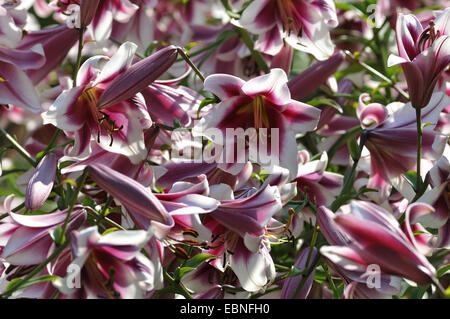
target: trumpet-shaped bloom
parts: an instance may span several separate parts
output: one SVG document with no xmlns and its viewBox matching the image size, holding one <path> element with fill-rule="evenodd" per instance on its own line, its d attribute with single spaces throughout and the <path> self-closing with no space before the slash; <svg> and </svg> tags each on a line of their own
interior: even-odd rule
<svg viewBox="0 0 450 319">
<path fill-rule="evenodd" d="M 389 194 L 392 179 L 396 178 L 410 170 L 416 170 L 417 142 L 417 132 L 415 115 L 411 108 L 411 104 L 392 103 L 385 107 L 376 103 L 365 104 L 366 96 L 362 94 L 357 111 L 362 127 L 367 127 L 365 131 L 365 146 L 370 152 L 371 173 L 367 187 L 380 189 L 378 201 L 383 202 Z M 422 111 L 422 122 L 431 124 L 423 128 L 422 158 L 429 160 L 436 160 L 440 158 L 444 150 L 448 137 L 438 132 L 433 130 L 442 109 L 448 105 L 450 101 L 444 93 L 435 93 L 427 106 Z"/>
<path fill-rule="evenodd" d="M 71 246 L 74 259 L 67 269 L 76 271 L 72 273 L 68 272 L 68 276 L 55 282 L 55 286 L 65 295 L 69 298 L 122 298 L 126 299 L 146 297 L 148 292 L 162 287 L 162 272 L 157 272 L 159 260 L 150 260 L 139 251 L 151 240 L 153 235 L 151 231 L 136 230 L 122 231 L 114 231 L 102 236 L 98 232 L 97 227 L 94 226 L 72 234 Z M 69 285 L 71 276 L 79 276 L 79 286 Z"/>
<path fill-rule="evenodd" d="M 322 205 L 318 214 L 318 223 L 324 236 L 332 246 L 325 246 L 321 248 L 321 253 L 344 270 L 351 279 L 364 281 L 368 266 L 377 264 L 381 272 L 387 275 L 403 277 L 421 284 L 429 283 L 437 272 L 421 252 L 420 248 L 414 240 L 414 235 L 409 225 L 404 233 L 398 222 L 389 212 L 374 204 L 367 202 L 353 200 L 349 205 L 342 207 L 338 213 L 334 214 Z M 411 222 L 415 220 L 421 215 L 431 213 L 428 205 L 417 203 L 408 207 L 406 222 Z M 379 292 L 383 293 L 384 289 L 392 291 L 393 285 L 389 285 L 391 279 L 385 285 L 380 287 Z M 359 279 L 354 275 L 359 274 Z"/>
<path fill-rule="evenodd" d="M 131 66 L 133 58 L 137 46 L 127 41 L 118 50 L 113 57 L 95 56 L 89 59 L 83 64 L 78 73 L 76 87 L 63 91 L 46 113 L 43 114 L 44 121 L 74 134 L 75 143 L 70 156 L 86 157 L 91 151 L 91 140 L 96 140 L 99 145 L 107 151 L 128 156 L 133 163 L 140 162 L 147 157 L 144 138 L 144 130 L 150 127 L 152 123 L 143 96 L 138 93 L 165 71 L 176 58 L 176 48 L 170 47 L 162 50 Z"/>
<path fill-rule="evenodd" d="M 206 136 L 214 140 L 214 133 L 209 135 L 210 129 L 219 129 L 224 140 L 215 143 L 224 145 L 224 164 L 219 167 L 233 174 L 239 173 L 249 157 L 271 170 L 274 164 L 289 169 L 293 178 L 297 173 L 295 133 L 311 131 L 316 127 L 320 114 L 320 110 L 311 106 L 291 99 L 291 94 L 287 85 L 287 77 L 284 71 L 280 69 L 272 69 L 270 73 L 252 79 L 246 82 L 234 76 L 222 74 L 210 75 L 205 81 L 204 88 L 219 97 L 222 101 L 206 114 L 194 128 L 193 133 Z M 241 129 L 244 134 L 237 136 L 237 143 L 234 136 L 229 136 L 226 130 Z M 250 147 L 239 147 L 245 140 L 245 132 L 249 132 Z M 256 154 L 254 147 L 258 148 Z"/>
<path fill-rule="evenodd" d="M 400 64 L 405 74 L 411 100 L 412 106 L 416 108 L 422 108 L 428 105 L 435 87 L 442 73 L 446 70 L 450 63 L 450 7 L 443 11 L 424 29 L 419 20 L 413 15 L 404 15 L 400 14 L 397 20 L 396 30 L 398 50 L 400 57 L 391 55 L 388 61 L 389 66 Z"/>
</svg>

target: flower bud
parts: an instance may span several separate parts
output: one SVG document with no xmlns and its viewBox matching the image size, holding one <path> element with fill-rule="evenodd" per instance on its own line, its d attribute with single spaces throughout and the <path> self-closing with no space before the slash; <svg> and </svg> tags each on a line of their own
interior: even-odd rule
<svg viewBox="0 0 450 319">
<path fill-rule="evenodd" d="M 98 108 L 102 109 L 128 99 L 132 97 L 143 90 L 166 71 L 175 61 L 177 57 L 177 47 L 171 45 L 160 50 L 146 58 L 134 64 L 121 74 L 114 79 L 108 86 L 100 97 L 98 103 Z"/>
<path fill-rule="evenodd" d="M 51 192 L 53 186 L 57 164 L 57 160 L 55 154 L 48 154 L 43 158 L 35 169 L 31 177 L 27 186 L 26 191 L 25 205 L 28 210 L 35 211 L 41 207 L 44 203 L 48 197 Z"/>
</svg>

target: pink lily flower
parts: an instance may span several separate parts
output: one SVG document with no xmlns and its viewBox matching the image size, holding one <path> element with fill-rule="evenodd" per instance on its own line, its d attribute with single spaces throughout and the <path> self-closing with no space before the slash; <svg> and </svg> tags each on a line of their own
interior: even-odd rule
<svg viewBox="0 0 450 319">
<path fill-rule="evenodd" d="M 226 287 L 239 287 L 240 285 L 239 281 L 235 274 L 229 268 L 222 272 L 208 263 L 204 263 L 196 269 L 186 274 L 181 280 L 181 281 L 186 288 L 194 292 L 195 299 L 225 299 L 240 298 L 245 299 L 249 297 L 249 292 L 245 291 L 241 292 L 227 292 Z"/>
<path fill-rule="evenodd" d="M 398 51 L 400 56 L 390 55 L 388 62 L 388 66 L 400 64 L 404 72 L 408 86 L 411 101 L 413 108 L 422 108 L 429 104 L 432 95 L 438 80 L 442 74 L 450 64 L 450 25 L 448 22 L 450 18 L 450 8 L 447 8 L 436 16 L 435 20 L 430 22 L 429 26 L 424 29 L 418 19 L 413 15 L 404 15 L 400 14 L 397 21 L 396 30 Z"/>
<path fill-rule="evenodd" d="M 90 142 L 93 138 L 104 149 L 110 152 L 128 156 L 133 163 L 137 163 L 147 158 L 147 150 L 145 149 L 144 130 L 150 128 L 152 123 L 143 96 L 137 92 L 143 89 L 170 66 L 170 62 L 176 57 L 176 49 L 169 47 L 131 66 L 136 47 L 133 43 L 125 42 L 112 57 L 98 56 L 91 57 L 83 64 L 78 74 L 76 87 L 63 91 L 46 113 L 43 114 L 44 122 L 49 123 L 74 134 L 75 143 L 70 155 L 82 158 L 91 153 Z M 171 53 L 175 52 L 175 56 Z"/>
<path fill-rule="evenodd" d="M 303 51 L 313 54 L 317 59 L 322 60 L 326 59 L 332 55 L 334 50 L 334 46 L 330 37 L 329 30 L 337 26 L 338 24 L 334 2 L 327 0 L 323 1 L 301 0 L 262 0 L 260 1 L 253 1 L 243 12 L 239 21 L 242 26 L 250 32 L 260 35 L 254 47 L 260 51 L 272 55 L 277 54 L 283 46 L 283 41 L 285 41 L 294 48 Z"/>
<path fill-rule="evenodd" d="M 54 181 L 56 175 L 57 161 L 56 157 L 52 152 L 43 157 L 35 169 L 27 185 L 25 203 L 25 207 L 32 212 L 40 208 L 44 203 L 50 194 L 53 187 Z"/>
<path fill-rule="evenodd" d="M 196 114 L 201 101 L 205 98 L 193 90 L 186 87 L 173 84 L 170 80 L 168 84 L 163 81 L 156 81 L 141 92 L 146 102 L 146 104 L 151 106 L 148 110 L 151 117 L 156 122 L 172 126 L 174 119 L 178 119 L 180 123 L 183 127 L 187 127 L 191 125 L 193 116 L 198 116 Z"/>
<path fill-rule="evenodd" d="M 357 111 L 358 118 L 365 129 L 365 146 L 370 153 L 370 162 L 371 172 L 368 184 L 368 188 L 375 188 L 380 190 L 378 194 L 378 202 L 383 202 L 389 194 L 391 186 L 391 181 L 410 170 L 415 170 L 416 165 L 417 145 L 416 139 L 417 133 L 415 114 L 411 110 L 411 104 L 392 103 L 385 107 L 381 104 L 373 103 L 367 105 L 362 101 L 367 100 L 367 95 L 361 95 Z M 423 137 L 422 158 L 429 160 L 436 160 L 440 158 L 444 150 L 448 137 L 434 130 L 434 125 L 429 125 L 423 129 Z M 444 93 L 435 93 L 426 107 L 422 109 L 422 123 L 437 123 L 441 110 L 449 104 L 450 100 Z"/>
<path fill-rule="evenodd" d="M 269 74 L 263 75 L 252 79 L 246 82 L 234 76 L 223 74 L 216 74 L 208 76 L 204 84 L 205 89 L 219 97 L 222 101 L 207 113 L 193 129 L 193 134 L 205 135 L 214 141 L 214 136 L 208 136 L 208 129 L 213 128 L 222 131 L 224 151 L 227 163 L 221 163 L 219 167 L 233 174 L 237 174 L 246 163 L 251 154 L 249 148 L 237 151 L 235 158 L 229 158 L 230 154 L 235 154 L 229 150 L 236 147 L 235 137 L 227 137 L 227 129 L 234 129 L 239 128 L 243 130 L 255 129 L 260 136 L 262 131 L 267 136 L 278 135 L 279 141 L 272 141 L 273 137 L 263 142 L 260 137 L 255 137 L 258 141 L 258 147 L 267 147 L 266 152 L 273 147 L 278 146 L 278 152 L 266 154 L 267 158 L 262 159 L 261 149 L 256 160 L 268 168 L 275 163 L 280 166 L 289 169 L 292 177 L 297 173 L 295 133 L 311 131 L 316 127 L 320 114 L 320 110 L 306 104 L 291 99 L 291 94 L 287 85 L 287 77 L 284 71 L 280 69 L 272 69 Z M 269 164 L 260 162 L 268 160 Z M 242 142 L 239 136 L 237 142 Z M 255 160 L 255 153 L 251 160 Z"/>
<path fill-rule="evenodd" d="M 112 27 L 111 36 L 115 39 L 119 40 L 123 39 L 127 39 L 132 42 L 137 44 L 139 49 L 143 53 L 148 46 L 155 40 L 155 34 L 157 26 L 150 21 L 158 21 L 153 10 L 158 3 L 158 1 L 150 0 L 132 0 L 132 3 L 139 7 L 127 22 L 114 21 Z"/>
<path fill-rule="evenodd" d="M 55 247 L 54 242 L 49 232 L 55 229 L 59 226 L 61 227 L 65 221 L 67 214 L 67 210 L 43 215 L 23 215 L 11 212 L 11 203 L 14 196 L 10 195 L 6 199 L 4 204 L 9 216 L 2 220 L 3 224 L 0 224 L 0 244 L 3 248 L 1 257 L 10 264 L 23 266 L 40 264 L 45 260 Z M 81 226 L 86 219 L 86 210 L 81 206 L 76 205 L 73 210 L 67 227 L 67 234 Z"/>
<path fill-rule="evenodd" d="M 319 160 L 311 161 L 309 152 L 303 150 L 298 153 L 298 172 L 296 177 L 291 181 L 295 183 L 297 190 L 308 196 L 308 199 L 315 203 L 317 207 L 330 205 L 340 193 L 343 183 L 343 176 L 339 174 L 328 172 L 325 170 L 328 164 L 327 152 L 323 152 Z M 297 214 L 293 217 L 290 230 L 294 237 L 300 236 L 303 229 L 304 220 L 309 220 L 311 224 L 315 224 L 315 218 L 314 214 L 310 209 L 305 207 L 300 214 Z"/>
<path fill-rule="evenodd" d="M 230 187 L 222 184 L 215 187 L 210 196 L 220 199 L 220 205 L 213 211 L 205 216 L 203 224 L 210 232 L 211 236 L 208 240 L 208 245 L 203 252 L 219 257 L 209 262 L 209 264 L 224 272 L 228 263 L 246 291 L 258 291 L 271 282 L 275 275 L 275 271 L 272 259 L 269 252 L 268 237 L 272 234 L 266 228 L 275 213 L 282 209 L 278 188 L 267 184 L 257 191 L 235 199 Z"/>
<path fill-rule="evenodd" d="M 371 265 L 377 265 L 382 274 L 407 278 L 420 284 L 430 283 L 437 271 L 424 256 L 416 242 L 411 227 L 407 227 L 404 233 L 394 216 L 377 205 L 367 202 L 353 200 L 349 205 L 343 206 L 335 215 L 327 207 L 321 206 L 318 215 L 318 223 L 324 236 L 332 246 L 323 246 L 320 252 L 340 268 L 349 278 L 362 282 L 366 281 L 367 267 Z M 408 206 L 405 222 L 409 223 L 422 215 L 431 213 L 429 206 L 419 203 Z M 390 285 L 392 278 L 383 284 L 381 282 L 379 287 L 374 287 L 381 293 L 387 292 L 396 286 Z"/>
<path fill-rule="evenodd" d="M 68 298 L 121 298 L 126 299 L 145 298 L 150 290 L 161 289 L 163 281 L 162 272 L 155 271 L 158 267 L 159 260 L 149 260 L 141 251 L 154 234 L 150 231 L 136 230 L 110 232 L 103 236 L 98 233 L 97 226 L 93 226 L 78 232 L 72 233 L 71 246 L 74 259 L 67 269 L 76 269 L 74 274 L 68 273 L 67 277 L 55 281 L 54 285 Z M 71 275 L 78 275 L 80 286 L 76 287 L 68 285 Z"/>
</svg>

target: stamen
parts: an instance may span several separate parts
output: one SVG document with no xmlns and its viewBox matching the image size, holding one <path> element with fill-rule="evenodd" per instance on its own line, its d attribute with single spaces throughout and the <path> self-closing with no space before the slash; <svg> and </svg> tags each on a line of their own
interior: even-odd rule
<svg viewBox="0 0 450 319">
<path fill-rule="evenodd" d="M 190 259 L 190 257 L 186 250 L 179 246 L 173 246 L 173 253 L 178 257 L 184 259 Z"/>
<path fill-rule="evenodd" d="M 288 211 L 289 216 L 288 219 L 287 223 L 284 226 L 282 231 L 278 232 L 267 232 L 268 235 L 282 235 L 288 231 L 292 223 L 294 215 L 295 215 L 295 210 L 292 208 L 291 207 Z M 276 229 L 276 227 L 275 227 L 271 229 Z M 271 228 L 266 228 L 269 229 Z"/>
<path fill-rule="evenodd" d="M 199 236 L 198 230 L 197 232 L 195 229 L 191 228 L 185 228 L 182 233 L 184 235 L 190 235 L 196 238 Z"/>
</svg>

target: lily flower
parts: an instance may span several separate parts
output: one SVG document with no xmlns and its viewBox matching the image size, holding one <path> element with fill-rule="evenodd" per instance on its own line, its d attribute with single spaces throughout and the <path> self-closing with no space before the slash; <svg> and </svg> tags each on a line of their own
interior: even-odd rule
<svg viewBox="0 0 450 319">
<path fill-rule="evenodd" d="M 388 66 L 400 64 L 404 72 L 409 91 L 411 101 L 413 108 L 422 108 L 428 105 L 438 80 L 442 74 L 450 64 L 450 25 L 448 22 L 450 18 L 450 8 L 446 8 L 424 29 L 419 20 L 413 15 L 407 15 L 399 14 L 396 26 L 397 45 L 400 56 L 390 55 L 388 62 Z"/>
<path fill-rule="evenodd" d="M 249 157 L 266 167 L 269 171 L 274 164 L 289 169 L 293 178 L 297 173 L 295 133 L 311 131 L 315 129 L 320 115 L 320 110 L 306 104 L 291 99 L 291 94 L 287 85 L 287 77 L 284 71 L 280 69 L 272 69 L 269 74 L 263 75 L 252 79 L 246 82 L 234 76 L 223 74 L 215 74 L 207 77 L 204 84 L 205 89 L 215 94 L 221 101 L 196 124 L 192 134 L 203 135 L 214 141 L 214 136 L 208 133 L 209 129 L 218 129 L 222 133 L 224 152 L 224 162 L 218 166 L 232 174 L 239 173 Z M 258 155 L 254 154 L 250 147 L 239 148 L 239 144 L 246 141 L 244 136 L 227 136 L 227 130 L 241 129 L 245 135 L 248 131 L 256 130 L 256 134 L 249 136 L 251 145 L 258 144 Z M 271 137 L 265 140 L 261 137 Z M 269 155 L 268 148 L 272 150 Z M 278 140 L 274 140 L 278 134 Z M 236 145 L 238 150 L 234 152 Z M 234 138 L 237 137 L 237 144 Z"/>
<path fill-rule="evenodd" d="M 391 181 L 410 170 L 416 170 L 417 142 L 417 131 L 415 114 L 411 110 L 411 103 L 404 104 L 400 103 L 391 103 L 385 107 L 381 104 L 373 103 L 366 105 L 367 95 L 361 95 L 358 107 L 357 114 L 363 128 L 365 127 L 365 146 L 370 153 L 370 162 L 371 172 L 367 187 L 379 189 L 378 202 L 382 202 L 388 197 L 391 187 Z M 428 105 L 422 109 L 422 122 L 431 124 L 423 128 L 423 135 L 422 158 L 428 160 L 438 160 L 443 153 L 448 137 L 432 129 L 438 121 L 440 111 L 450 103 L 450 99 L 445 94 L 437 92 L 432 97 Z"/>
<path fill-rule="evenodd" d="M 128 156 L 133 163 L 138 163 L 147 157 L 144 138 L 144 130 L 150 128 L 152 123 L 143 96 L 137 92 L 143 89 L 165 71 L 171 64 L 166 61 L 172 61 L 174 57 L 173 53 L 176 49 L 172 48 L 164 49 L 131 66 L 136 49 L 136 45 L 130 42 L 125 42 L 111 58 L 103 56 L 95 56 L 88 59 L 79 70 L 76 87 L 63 91 L 46 113 L 42 115 L 45 123 L 50 123 L 61 129 L 74 134 L 75 143 L 70 155 L 82 158 L 91 153 L 90 144 L 91 139 L 96 140 L 100 147 L 110 152 Z"/>
<path fill-rule="evenodd" d="M 41 215 L 23 215 L 11 212 L 11 204 L 14 196 L 10 194 L 4 202 L 5 208 L 9 215 L 4 219 L 0 225 L 0 246 L 3 248 L 1 258 L 13 265 L 23 265 L 23 266 L 40 264 L 45 260 L 55 247 L 54 242 L 49 232 L 64 224 L 68 211 L 67 209 L 63 211 Z M 82 225 L 86 219 L 86 211 L 82 206 L 76 205 L 71 214 L 70 219 L 67 225 L 67 232 L 68 234 Z"/>
<path fill-rule="evenodd" d="M 74 269 L 75 273 L 70 273 L 64 278 L 55 281 L 54 285 L 68 298 L 117 298 L 130 299 L 146 297 L 149 291 L 162 288 L 163 279 L 162 272 L 156 272 L 158 260 L 150 260 L 140 251 L 153 236 L 152 230 L 146 231 L 140 230 L 114 231 L 102 236 L 98 233 L 97 226 L 93 226 L 78 232 L 72 233 L 71 246 L 74 259 L 67 269 Z M 69 276 L 79 276 L 80 286 L 68 285 L 70 281 Z"/>
<path fill-rule="evenodd" d="M 326 59 L 332 55 L 334 50 L 334 46 L 330 37 L 329 30 L 337 26 L 338 22 L 334 2 L 327 0 L 323 1 L 301 0 L 263 0 L 259 1 L 253 1 L 243 12 L 239 21 L 242 26 L 250 32 L 260 36 L 255 44 L 255 49 L 270 55 L 275 55 L 282 49 L 284 40 L 295 49 L 313 54 L 317 59 L 322 60 Z"/>
<path fill-rule="evenodd" d="M 243 197 L 235 198 L 231 188 L 223 184 L 212 187 L 210 196 L 220 200 L 220 205 L 213 211 L 205 216 L 203 220 L 203 226 L 207 228 L 211 235 L 203 251 L 218 257 L 208 263 L 223 272 L 229 264 L 245 291 L 258 291 L 273 281 L 275 274 L 274 264 L 270 254 L 269 236 L 273 235 L 267 228 L 272 218 L 282 207 L 278 188 L 267 184 L 255 192 L 245 194 Z"/>
<path fill-rule="evenodd" d="M 407 227 L 404 233 L 394 216 L 379 206 L 368 202 L 352 200 L 349 205 L 343 206 L 335 215 L 325 206 L 320 207 L 317 220 L 323 234 L 331 246 L 323 246 L 320 251 L 325 256 L 340 268 L 349 278 L 362 282 L 367 280 L 367 267 L 371 265 L 377 265 L 382 274 L 406 278 L 420 284 L 430 283 L 436 274 L 435 269 L 421 252 L 419 247 L 413 239 L 412 227 Z M 409 206 L 406 213 L 408 223 L 417 219 L 421 215 L 431 213 L 429 206 L 421 203 L 416 203 Z M 383 289 L 392 290 L 391 279 L 377 287 L 373 287 L 383 293 Z"/>
</svg>

